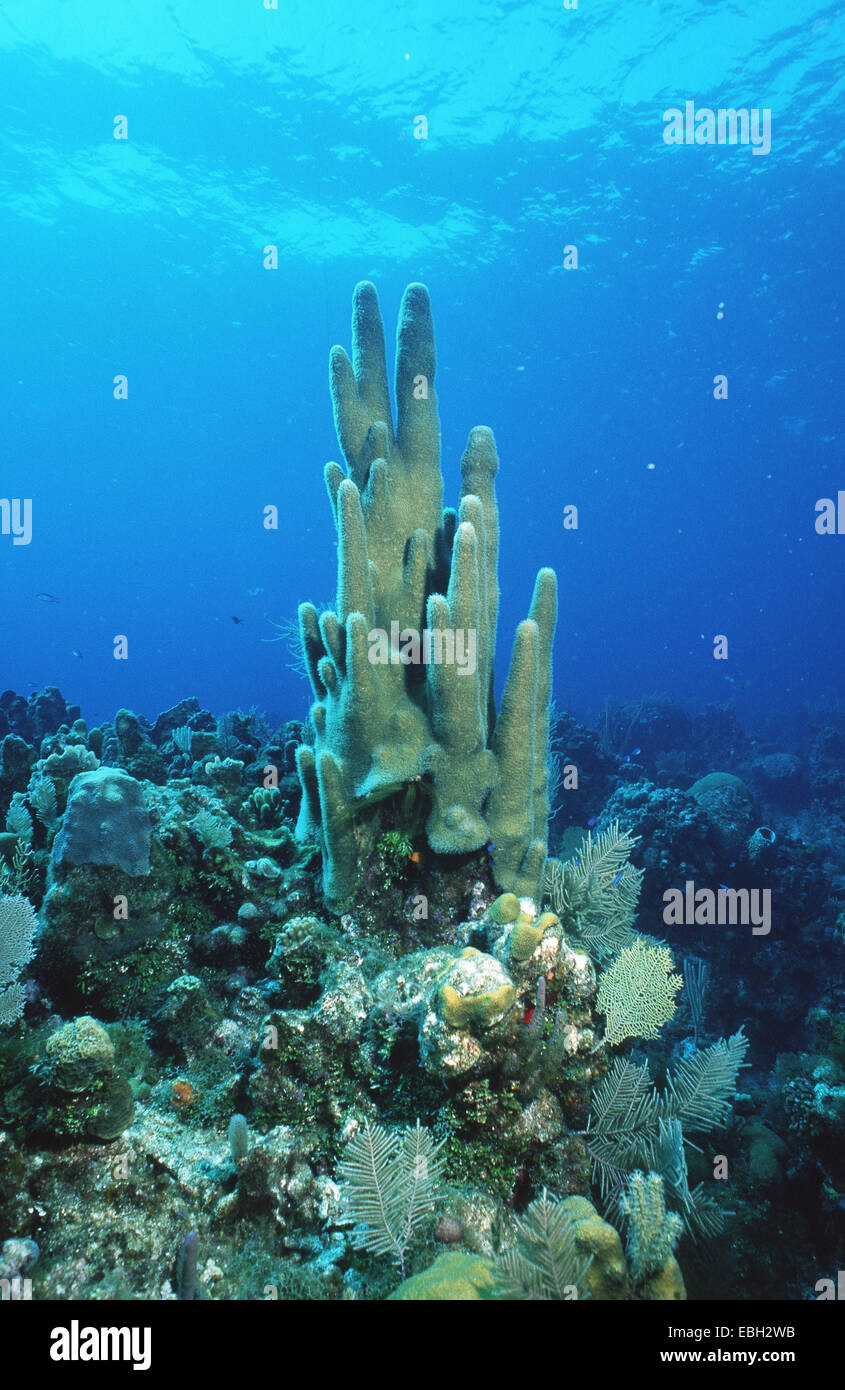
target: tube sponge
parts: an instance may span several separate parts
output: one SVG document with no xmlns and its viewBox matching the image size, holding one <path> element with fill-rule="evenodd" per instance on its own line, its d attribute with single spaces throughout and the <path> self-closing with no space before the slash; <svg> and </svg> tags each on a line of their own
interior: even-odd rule
<svg viewBox="0 0 845 1390">
<path fill-rule="evenodd" d="M 357 825 L 378 801 L 413 783 L 423 783 L 431 799 L 425 830 L 432 851 L 443 854 L 470 853 L 492 842 L 493 872 L 499 888 L 538 899 L 546 854 L 548 731 L 552 642 L 556 617 L 556 581 L 551 569 L 539 572 L 528 619 L 518 627 L 501 709 L 497 716 L 492 694 L 498 603 L 499 524 L 494 483 L 499 465 L 492 431 L 480 426 L 471 431 L 462 462 L 462 488 L 458 511 L 443 508 L 434 332 L 428 293 L 423 285 L 410 285 L 403 296 L 397 335 L 394 420 L 390 402 L 383 328 L 375 288 L 364 281 L 353 295 L 352 358 L 339 346 L 330 353 L 330 384 L 337 433 L 348 471 L 330 462 L 324 475 L 337 529 L 337 590 L 334 609 L 319 614 L 312 604 L 300 605 L 300 640 L 313 690 L 313 746 L 298 750 L 298 768 L 304 794 L 297 830 L 300 839 L 319 834 L 324 856 L 324 891 L 336 903 L 352 894 L 357 873 Z M 400 647 L 408 632 L 420 635 L 422 659 L 410 659 Z M 374 660 L 373 638 L 383 634 L 383 656 Z"/>
</svg>

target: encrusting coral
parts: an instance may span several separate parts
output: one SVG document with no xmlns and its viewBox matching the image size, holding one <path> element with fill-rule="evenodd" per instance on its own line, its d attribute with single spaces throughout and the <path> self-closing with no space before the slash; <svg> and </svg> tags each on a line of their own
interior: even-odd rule
<svg viewBox="0 0 845 1390">
<path fill-rule="evenodd" d="M 493 870 L 498 887 L 538 899 L 546 854 L 548 738 L 552 640 L 556 619 L 556 579 L 549 568 L 539 572 L 528 619 L 517 627 L 509 673 L 497 715 L 492 690 L 498 603 L 498 517 L 494 486 L 498 463 L 493 434 L 485 427 L 472 429 L 462 461 L 462 490 L 458 512 L 443 508 L 433 326 L 427 289 L 417 283 L 406 289 L 400 312 L 396 360 L 396 426 L 389 399 L 383 330 L 375 288 L 363 281 L 354 293 L 352 362 L 340 346 L 331 351 L 331 386 L 337 432 L 350 475 L 331 462 L 324 472 L 338 530 L 338 580 L 335 607 L 320 614 L 311 603 L 299 606 L 301 643 L 315 698 L 311 713 L 315 741 L 296 752 L 303 797 L 297 832 L 302 840 L 319 834 L 324 854 L 324 888 L 328 898 L 341 902 L 355 887 L 359 830 L 375 803 L 400 791 L 417 788 L 426 797 L 425 832 L 435 854 L 467 854 L 490 844 Z"/>
</svg>

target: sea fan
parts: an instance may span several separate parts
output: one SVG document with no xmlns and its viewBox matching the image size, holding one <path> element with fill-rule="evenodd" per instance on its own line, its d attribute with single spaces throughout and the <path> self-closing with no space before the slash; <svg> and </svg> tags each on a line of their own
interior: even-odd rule
<svg viewBox="0 0 845 1390">
<path fill-rule="evenodd" d="M 0 895 L 0 1024 L 12 1024 L 22 1015 L 25 999 L 24 991 L 18 980 L 19 973 L 35 954 L 34 939 L 37 926 L 37 920 L 31 903 L 21 895 Z"/>
<path fill-rule="evenodd" d="M 597 1008 L 607 1019 L 605 1036 L 608 1043 L 616 1044 L 633 1037 L 656 1038 L 661 1027 L 673 1018 L 676 1008 L 675 994 L 683 987 L 683 977 L 673 972 L 674 961 L 670 950 L 667 946 L 638 937 L 631 947 L 624 949 L 610 967 L 602 974 L 597 999 Z"/>
</svg>

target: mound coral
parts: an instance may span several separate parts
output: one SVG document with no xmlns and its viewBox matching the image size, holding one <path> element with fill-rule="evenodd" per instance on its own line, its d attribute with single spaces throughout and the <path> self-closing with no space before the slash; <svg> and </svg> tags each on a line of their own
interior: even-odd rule
<svg viewBox="0 0 845 1390">
<path fill-rule="evenodd" d="M 443 1252 L 430 1267 L 408 1278 L 389 1296 L 391 1300 L 404 1301 L 481 1301 L 498 1298 L 495 1268 L 489 1260 L 469 1252 Z"/>
<path fill-rule="evenodd" d="M 539 571 L 528 619 L 518 626 L 500 710 L 496 712 L 492 691 L 498 604 L 498 515 L 493 484 L 499 465 L 492 432 L 482 427 L 472 429 L 462 462 L 460 508 L 444 510 L 436 395 L 434 335 L 428 293 L 420 284 L 407 287 L 398 327 L 394 425 L 388 390 L 383 329 L 375 289 L 365 281 L 354 292 L 352 362 L 339 346 L 331 354 L 331 387 L 337 431 L 349 476 L 334 462 L 324 472 L 338 530 L 338 577 L 335 607 L 320 614 L 311 603 L 299 606 L 301 645 L 316 700 L 311 711 L 313 742 L 296 750 L 304 800 L 297 828 L 300 838 L 319 836 L 324 851 L 324 891 L 335 902 L 348 898 L 356 883 L 358 832 L 378 802 L 406 789 L 425 798 L 425 829 L 429 845 L 438 854 L 468 854 L 490 843 L 494 876 L 500 888 L 538 899 L 546 854 L 548 738 L 552 640 L 556 619 L 556 580 L 552 570 Z"/>
<path fill-rule="evenodd" d="M 83 772 L 74 778 L 61 828 L 54 845 L 55 863 L 115 865 L 131 876 L 144 876 L 150 871 L 150 816 L 145 806 L 142 785 L 123 771 L 109 767 L 101 767 L 94 771 Z"/>
<path fill-rule="evenodd" d="M 693 783 L 687 794 L 694 799 L 705 813 L 710 821 L 721 848 L 726 855 L 739 856 L 742 852 L 755 824 L 756 806 L 754 795 L 741 779 L 731 774 L 722 772 L 713 772 Z"/>
</svg>

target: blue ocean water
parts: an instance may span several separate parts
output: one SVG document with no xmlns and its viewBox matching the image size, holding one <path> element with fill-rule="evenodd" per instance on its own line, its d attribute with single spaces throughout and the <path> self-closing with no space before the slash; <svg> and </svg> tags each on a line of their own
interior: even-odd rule
<svg viewBox="0 0 845 1390">
<path fill-rule="evenodd" d="M 330 344 L 348 343 L 351 288 L 364 277 L 377 283 L 389 336 L 404 284 L 424 280 L 434 301 L 446 500 L 457 499 L 459 459 L 471 425 L 490 424 L 500 447 L 500 667 L 541 563 L 558 569 L 562 598 L 555 666 L 558 702 L 581 712 L 657 691 L 688 704 L 733 700 L 744 716 L 783 712 L 835 696 L 842 682 L 843 536 L 815 534 L 815 503 L 844 485 L 837 409 L 841 384 L 841 270 L 843 9 L 819 0 L 581 4 L 430 0 L 420 8 L 371 1 L 213 6 L 190 0 L 165 5 L 72 0 L 49 6 L 7 0 L 0 17 L 1 221 L 4 273 L 2 497 L 33 499 L 32 543 L 1 536 L 3 686 L 24 693 L 52 682 L 95 723 L 125 704 L 149 718 L 189 693 L 214 711 L 256 705 L 279 717 L 305 716 L 308 688 L 290 669 L 273 624 L 334 593 L 335 538 L 320 471 L 337 454 L 325 373 Z M 771 110 L 771 147 L 665 144 L 663 112 L 690 102 L 699 107 Z M 281 508 L 279 531 L 262 528 L 265 505 Z M 114 635 L 128 636 L 129 661 L 113 660 Z M 729 660 L 713 660 L 714 635 L 728 636 Z M 562 526 L 568 504 L 579 507 L 578 531 Z M 716 375 L 728 377 L 728 399 L 714 400 Z M 278 247 L 278 269 L 264 269 L 265 246 Z M 565 246 L 577 247 L 578 269 L 564 269 Z M 128 378 L 128 399 L 113 398 L 118 374 Z"/>
</svg>

